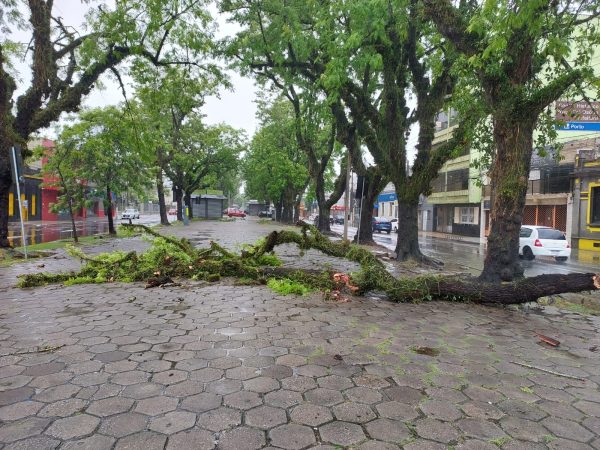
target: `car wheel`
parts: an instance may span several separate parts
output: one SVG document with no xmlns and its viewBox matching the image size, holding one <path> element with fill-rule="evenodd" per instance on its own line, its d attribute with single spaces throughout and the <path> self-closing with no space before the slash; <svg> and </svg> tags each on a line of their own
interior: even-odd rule
<svg viewBox="0 0 600 450">
<path fill-rule="evenodd" d="M 559 256 L 555 257 L 555 259 L 557 262 L 566 262 L 568 259 L 568 257 L 564 256 Z"/>
<path fill-rule="evenodd" d="M 391 230 L 387 231 L 387 232 L 388 236 L 391 232 Z"/>
<path fill-rule="evenodd" d="M 524 247 L 523 250 L 523 255 L 524 259 L 530 261 L 535 259 L 535 256 L 532 250 L 528 247 Z"/>
</svg>

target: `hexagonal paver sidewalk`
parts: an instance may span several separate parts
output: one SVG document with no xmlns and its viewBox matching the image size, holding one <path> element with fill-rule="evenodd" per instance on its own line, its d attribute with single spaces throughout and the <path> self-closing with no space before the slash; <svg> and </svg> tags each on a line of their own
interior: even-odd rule
<svg viewBox="0 0 600 450">
<path fill-rule="evenodd" d="M 266 447 L 302 450 L 310 447 L 377 449 L 600 449 L 600 319 L 552 308 L 517 310 L 448 303 L 394 304 L 375 298 L 353 298 L 347 303 L 325 302 L 320 295 L 282 297 L 261 286 L 237 286 L 226 280 L 213 284 L 185 281 L 182 286 L 146 290 L 142 284 L 99 284 L 4 290 L 0 309 L 0 446 L 3 450 L 26 449 L 256 449 Z M 251 222 L 201 222 L 172 230 L 200 245 L 212 238 L 231 248 L 254 240 L 275 228 Z M 333 267 L 347 272 L 357 266 L 310 251 L 303 255 L 291 245 L 276 250 L 288 267 Z M 0 282 L 10 286 L 16 273 L 36 271 L 34 262 L 11 267 L 0 274 Z M 50 272 L 78 267 L 72 259 L 48 260 L 46 265 Z M 535 331 L 557 337 L 562 343 L 557 349 L 538 344 Z M 146 244 L 138 238 L 121 241 L 124 249 L 144 248 Z"/>
</svg>

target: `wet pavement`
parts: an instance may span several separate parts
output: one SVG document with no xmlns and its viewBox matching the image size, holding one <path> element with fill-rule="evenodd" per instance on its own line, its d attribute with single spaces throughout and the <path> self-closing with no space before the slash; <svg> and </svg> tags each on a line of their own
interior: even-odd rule
<svg viewBox="0 0 600 450">
<path fill-rule="evenodd" d="M 70 239 L 73 237 L 71 221 L 30 221 L 25 224 L 25 233 L 28 245 L 43 243 L 64 239 Z M 79 236 L 90 236 L 108 233 L 108 223 L 106 218 L 99 218 L 98 217 L 75 221 Z M 9 239 L 14 247 L 22 245 L 20 222 L 9 222 Z M 156 214 L 151 215 L 141 215 L 139 219 L 135 219 L 131 222 L 147 225 L 154 225 L 160 223 L 160 217 Z M 115 218 L 115 224 L 128 223 L 128 220 L 124 221 L 119 218 Z M 173 216 L 169 216 L 170 222 L 177 219 Z"/>
<path fill-rule="evenodd" d="M 256 449 L 260 448 L 461 449 L 600 449 L 600 316 L 585 316 L 552 308 L 504 309 L 457 303 L 396 304 L 373 298 L 353 298 L 347 303 L 325 302 L 320 294 L 281 297 L 263 286 L 238 286 L 227 280 L 217 283 L 184 282 L 181 286 L 145 290 L 142 283 L 118 283 L 2 290 L 0 306 L 0 445 L 7 449 Z M 190 238 L 199 246 L 213 239 L 233 250 L 279 227 L 250 221 L 197 222 L 188 227 L 171 227 L 169 233 Z M 289 267 L 331 267 L 346 271 L 356 270 L 354 264 L 286 246 L 277 251 Z M 106 239 L 92 251 L 145 248 L 142 239 Z M 11 286 L 17 273 L 35 270 L 40 260 L 14 266 L 0 273 L 0 284 Z M 59 254 L 60 259 L 44 258 L 45 270 L 54 272 L 76 267 L 78 262 Z M 556 349 L 540 343 L 535 333 L 542 333 L 562 341 Z"/>
<path fill-rule="evenodd" d="M 484 245 L 438 237 L 422 235 L 420 239 L 421 249 L 426 255 L 461 266 L 464 270 L 476 275 L 480 273 L 483 267 L 486 249 Z M 576 272 L 598 272 L 600 265 L 600 255 L 596 252 L 579 252 L 573 249 L 570 259 L 565 262 L 558 262 L 550 257 L 538 257 L 532 261 L 521 260 L 527 276 L 534 276 L 542 274 L 562 274 Z M 398 234 L 392 232 L 391 235 L 374 233 L 374 239 L 376 243 L 393 251 L 395 247 Z M 340 234 L 344 231 L 342 225 L 333 225 L 332 230 Z M 350 236 L 354 235 L 355 229 L 351 228 Z"/>
</svg>

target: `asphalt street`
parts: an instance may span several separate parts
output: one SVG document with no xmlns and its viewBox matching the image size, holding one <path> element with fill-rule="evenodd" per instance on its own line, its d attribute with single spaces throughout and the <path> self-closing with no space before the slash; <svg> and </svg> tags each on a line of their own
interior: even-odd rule
<svg viewBox="0 0 600 450">
<path fill-rule="evenodd" d="M 71 221 L 30 221 L 25 224 L 25 233 L 28 245 L 54 241 L 62 239 L 68 239 L 72 237 Z M 106 233 L 108 232 L 108 226 L 107 217 L 101 218 L 88 218 L 84 220 L 77 220 L 76 225 L 80 236 L 87 236 Z M 9 238 L 14 246 L 22 246 L 20 222 L 9 222 Z M 146 225 L 154 225 L 160 223 L 160 216 L 157 214 L 141 215 L 139 219 L 135 219 L 131 222 Z M 123 220 L 119 217 L 115 219 L 115 224 L 128 223 L 128 220 Z M 170 221 L 176 220 L 176 216 L 168 216 Z"/>
<path fill-rule="evenodd" d="M 480 272 L 482 268 L 486 250 L 485 246 L 467 242 L 437 237 L 422 235 L 420 241 L 422 251 L 427 255 L 446 262 L 460 266 L 463 270 L 476 274 Z M 594 259 L 593 255 L 579 253 L 573 249 L 571 257 L 567 262 L 560 263 L 551 258 L 538 257 L 533 261 L 522 261 L 527 277 L 547 273 L 597 272 L 600 265 L 600 259 Z M 43 222 L 27 222 L 25 229 L 28 244 L 47 242 L 55 240 L 71 238 L 71 225 L 69 221 Z M 106 218 L 91 218 L 77 221 L 78 230 L 81 236 L 86 236 L 105 233 L 109 230 Z M 392 232 L 391 235 L 375 233 L 374 238 L 377 243 L 393 251 L 395 247 L 398 234 Z M 20 224 L 12 222 L 9 226 L 9 237 L 15 246 L 21 246 L 21 237 Z M 151 215 L 143 215 L 137 219 L 132 222 L 148 225 L 158 224 L 160 220 L 158 213 Z M 342 235 L 343 225 L 333 225 L 332 230 Z M 350 227 L 348 235 L 352 236 L 356 233 L 356 228 Z M 115 219 L 116 224 L 127 222 L 120 219 Z M 168 216 L 171 221 L 177 220 L 174 216 Z"/>
<path fill-rule="evenodd" d="M 443 238 L 421 235 L 420 240 L 421 250 L 428 256 L 447 262 L 457 264 L 473 274 L 477 274 L 482 270 L 486 249 L 485 245 L 464 242 Z M 564 274 L 576 272 L 597 272 L 600 267 L 600 260 L 595 260 L 589 254 L 581 255 L 574 249 L 568 262 L 558 263 L 553 258 L 539 257 L 532 261 L 522 261 L 526 276 L 533 276 L 543 274 Z M 393 232 L 389 235 L 384 233 L 374 233 L 374 240 L 380 245 L 394 251 L 397 240 L 398 234 Z M 343 225 L 335 225 L 331 227 L 334 232 L 342 234 L 343 230 Z M 349 237 L 354 236 L 356 229 L 350 226 L 349 231 Z"/>
</svg>

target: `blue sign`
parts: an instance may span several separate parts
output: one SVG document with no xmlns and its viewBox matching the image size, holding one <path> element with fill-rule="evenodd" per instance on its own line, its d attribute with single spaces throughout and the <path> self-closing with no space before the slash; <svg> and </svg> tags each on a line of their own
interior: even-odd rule
<svg viewBox="0 0 600 450">
<path fill-rule="evenodd" d="M 396 193 L 383 193 L 378 195 L 378 203 L 385 202 L 392 202 L 397 200 L 397 198 Z"/>
<path fill-rule="evenodd" d="M 568 122 L 563 126 L 558 127 L 559 130 L 572 131 L 600 131 L 600 122 Z"/>
</svg>

